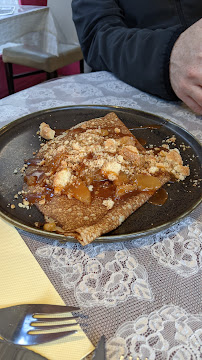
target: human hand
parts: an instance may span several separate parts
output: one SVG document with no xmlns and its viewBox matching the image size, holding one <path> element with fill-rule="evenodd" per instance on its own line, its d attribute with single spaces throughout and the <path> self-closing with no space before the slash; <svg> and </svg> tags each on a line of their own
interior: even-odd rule
<svg viewBox="0 0 202 360">
<path fill-rule="evenodd" d="M 195 112 L 202 115 L 202 19 L 201 19 L 195 23 L 181 34 L 175 43 L 171 53 L 170 62 L 170 79 L 171 85 L 173 89 L 177 96 Z"/>
</svg>

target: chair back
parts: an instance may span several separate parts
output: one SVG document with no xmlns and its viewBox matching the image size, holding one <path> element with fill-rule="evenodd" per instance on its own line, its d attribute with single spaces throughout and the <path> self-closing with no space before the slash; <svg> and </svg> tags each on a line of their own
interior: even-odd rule
<svg viewBox="0 0 202 360">
<path fill-rule="evenodd" d="M 47 4 L 50 9 L 56 25 L 61 35 L 61 40 L 63 43 L 72 44 L 78 44 L 79 46 L 79 43 L 74 23 L 72 19 L 72 15 L 71 0 L 48 0 Z"/>
</svg>

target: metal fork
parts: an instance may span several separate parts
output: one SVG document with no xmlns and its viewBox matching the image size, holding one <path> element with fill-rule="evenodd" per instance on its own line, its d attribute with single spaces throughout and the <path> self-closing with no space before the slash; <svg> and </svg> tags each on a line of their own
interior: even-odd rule
<svg viewBox="0 0 202 360">
<path fill-rule="evenodd" d="M 40 304 L 25 304 L 23 305 L 18 305 L 0 309 L 0 336 L 7 340 L 19 345 L 34 345 L 52 341 L 77 332 L 77 330 L 67 330 L 58 332 L 59 329 L 66 327 L 77 325 L 77 323 L 73 320 L 80 316 L 80 314 L 72 316 L 72 315 L 60 317 L 63 314 L 79 310 L 78 307 L 54 305 Z M 53 313 L 57 317 L 47 317 L 47 315 L 52 315 Z M 59 321 L 63 321 L 63 324 L 55 324 Z M 39 315 L 46 315 L 46 317 L 36 317 Z M 46 330 L 52 330 L 52 332 L 46 332 Z M 34 331 L 37 330 L 37 333 Z"/>
</svg>

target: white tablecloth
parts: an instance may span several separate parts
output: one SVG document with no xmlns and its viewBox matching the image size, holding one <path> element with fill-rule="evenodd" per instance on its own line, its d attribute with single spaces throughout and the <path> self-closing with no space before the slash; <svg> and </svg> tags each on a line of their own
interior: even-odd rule
<svg viewBox="0 0 202 360">
<path fill-rule="evenodd" d="M 100 335 L 105 334 L 107 341 L 107 360 L 118 360 L 121 354 L 125 354 L 125 360 L 132 354 L 134 360 L 139 355 L 141 360 L 148 358 L 148 360 L 200 360 L 202 355 L 201 274 L 201 243 L 202 237 L 201 206 L 199 206 L 184 219 L 168 229 L 150 236 L 119 243 L 94 243 L 84 248 L 80 245 L 71 243 L 61 244 L 56 240 L 39 237 L 20 230 L 20 234 L 43 269 L 46 273 L 65 302 L 80 306 L 83 313 L 88 315 L 88 326 L 84 329 L 91 341 L 96 344 Z M 202 139 L 202 117 L 196 115 L 180 102 L 168 102 L 142 92 L 116 79 L 112 74 L 105 72 L 96 72 L 62 78 L 44 83 L 15 94 L 0 101 L 0 124 L 4 125 L 24 115 L 40 110 L 59 106 L 85 104 L 98 104 L 122 106 L 138 109 L 162 116 L 184 127 L 200 140 Z"/>
<path fill-rule="evenodd" d="M 35 46 L 40 47 L 42 51 L 45 51 L 54 55 L 58 55 L 58 43 L 61 39 L 62 34 L 59 32 L 54 20 L 51 12 L 49 8 L 44 6 L 39 7 L 35 6 L 20 5 L 16 5 L 14 13 L 11 15 L 4 16 L 0 16 L 0 55 L 2 52 L 4 47 L 7 47 L 20 44 L 26 44 L 29 46 Z"/>
</svg>

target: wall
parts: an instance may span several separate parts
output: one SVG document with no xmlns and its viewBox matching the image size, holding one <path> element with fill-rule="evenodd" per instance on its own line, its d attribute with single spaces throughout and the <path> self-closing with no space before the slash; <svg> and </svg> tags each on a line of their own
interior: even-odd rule
<svg viewBox="0 0 202 360">
<path fill-rule="evenodd" d="M 46 6 L 47 4 L 47 0 L 19 0 L 19 4 L 24 5 L 31 5 L 42 6 Z"/>
</svg>

